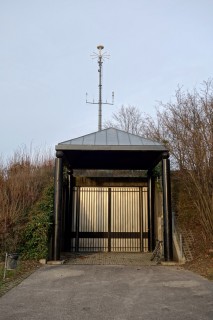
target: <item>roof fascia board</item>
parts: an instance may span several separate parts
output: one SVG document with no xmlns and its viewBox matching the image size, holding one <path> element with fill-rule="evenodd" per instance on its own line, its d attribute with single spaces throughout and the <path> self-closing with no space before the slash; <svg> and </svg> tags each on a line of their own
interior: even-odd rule
<svg viewBox="0 0 213 320">
<path fill-rule="evenodd" d="M 127 146 L 123 145 L 108 145 L 104 146 L 90 145 L 73 145 L 63 144 L 59 144 L 55 146 L 55 150 L 72 151 L 70 150 L 94 151 L 120 151 L 168 151 L 164 146 L 160 145 L 146 145 L 142 146 L 134 145 Z"/>
</svg>

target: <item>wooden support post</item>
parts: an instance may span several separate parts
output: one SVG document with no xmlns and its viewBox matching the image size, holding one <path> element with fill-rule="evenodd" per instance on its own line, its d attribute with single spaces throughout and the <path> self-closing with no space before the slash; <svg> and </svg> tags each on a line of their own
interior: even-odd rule
<svg viewBox="0 0 213 320">
<path fill-rule="evenodd" d="M 149 251 L 153 251 L 155 246 L 155 242 L 154 235 L 155 234 L 154 229 L 154 190 L 154 185 L 155 183 L 154 178 L 151 171 L 149 171 L 148 174 L 148 221 L 149 229 L 148 233 L 149 241 Z"/>
<path fill-rule="evenodd" d="M 71 248 L 71 226 L 72 220 L 71 222 L 72 210 L 72 182 L 73 184 L 72 170 L 68 170 L 67 183 L 67 189 L 66 193 L 67 195 L 66 199 L 66 203 L 65 222 L 65 234 L 64 245 L 64 249 L 66 252 L 70 252 Z"/>
<path fill-rule="evenodd" d="M 111 252 L 111 188 L 108 188 L 108 252 Z"/>
<path fill-rule="evenodd" d="M 80 187 L 77 187 L 76 200 L 76 230 L 75 247 L 75 252 L 79 252 L 79 230 L 80 214 Z"/>
</svg>

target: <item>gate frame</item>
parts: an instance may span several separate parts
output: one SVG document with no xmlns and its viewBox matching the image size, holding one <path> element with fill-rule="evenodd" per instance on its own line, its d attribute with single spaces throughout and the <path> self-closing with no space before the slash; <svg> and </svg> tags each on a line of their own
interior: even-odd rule
<svg viewBox="0 0 213 320">
<path fill-rule="evenodd" d="M 75 252 L 79 252 L 79 239 L 81 238 L 85 238 L 87 233 L 88 232 L 88 238 L 95 239 L 108 239 L 108 244 L 109 245 L 105 246 L 106 252 L 111 252 L 113 248 L 115 249 L 112 244 L 112 239 L 117 239 L 120 233 L 122 240 L 129 239 L 138 239 L 139 243 L 138 250 L 131 252 L 146 252 L 149 248 L 148 225 L 149 218 L 148 217 L 148 186 L 141 186 L 131 187 L 127 186 L 117 187 L 113 186 L 107 187 L 101 187 L 95 186 L 91 187 L 82 187 L 74 187 L 72 194 L 74 197 L 75 201 L 73 201 L 72 212 L 72 222 L 74 222 L 74 228 L 72 228 L 70 238 L 75 240 L 75 246 L 71 245 L 68 251 L 72 252 L 75 247 Z M 107 231 L 96 231 L 94 237 L 91 236 L 92 231 L 86 231 L 79 230 L 79 225 L 77 222 L 77 217 L 81 220 L 81 202 L 80 200 L 82 192 L 84 194 L 91 193 L 95 194 L 97 192 L 103 192 L 107 197 L 106 202 L 108 203 L 107 210 L 102 213 L 106 214 L 107 211 L 107 221 L 105 227 L 107 226 Z M 137 204 L 134 202 L 133 204 L 135 209 L 135 204 L 138 210 L 138 214 L 136 218 L 138 221 L 137 228 L 139 228 L 139 231 L 118 231 L 112 230 L 112 225 L 113 217 L 116 217 L 112 215 L 113 211 L 112 200 L 112 195 L 118 193 L 121 195 L 124 191 L 125 192 L 137 193 Z M 119 250 L 117 252 L 129 252 L 125 250 L 128 248 L 121 246 L 125 251 Z M 98 252 L 98 248 L 94 247 L 89 247 L 95 251 L 93 252 Z M 88 219 L 98 217 L 89 215 Z M 148 241 L 148 245 L 145 245 L 146 240 Z M 96 237 L 98 233 L 101 237 Z M 130 211 L 133 215 L 134 210 Z M 83 197 L 85 201 L 85 197 L 83 196 Z M 84 235 L 82 237 L 82 232 Z"/>
</svg>

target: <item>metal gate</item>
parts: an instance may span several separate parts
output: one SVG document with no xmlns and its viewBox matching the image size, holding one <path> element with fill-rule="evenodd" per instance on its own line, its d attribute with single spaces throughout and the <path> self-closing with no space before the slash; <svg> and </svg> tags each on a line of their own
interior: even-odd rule
<svg viewBox="0 0 213 320">
<path fill-rule="evenodd" d="M 71 247 L 72 251 L 92 251 L 139 252 L 144 252 L 148 251 L 148 216 L 147 193 L 147 187 L 125 187 L 113 187 L 109 188 L 93 187 L 77 187 L 73 189 L 72 229 L 71 236 Z"/>
</svg>

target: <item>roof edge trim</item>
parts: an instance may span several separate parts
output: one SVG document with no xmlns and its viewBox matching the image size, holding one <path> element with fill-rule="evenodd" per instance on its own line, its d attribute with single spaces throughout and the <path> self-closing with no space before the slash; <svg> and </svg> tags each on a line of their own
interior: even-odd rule
<svg viewBox="0 0 213 320">
<path fill-rule="evenodd" d="M 80 150 L 84 151 L 88 150 L 89 151 L 111 151 L 137 151 L 160 151 L 164 152 L 169 150 L 162 145 L 143 145 L 145 146 L 139 145 L 132 145 L 128 146 L 122 145 L 102 145 L 104 146 L 98 145 L 73 145 L 59 144 L 55 146 L 55 149 L 56 151 L 61 150 L 65 151 L 72 150 L 80 151 Z"/>
</svg>

